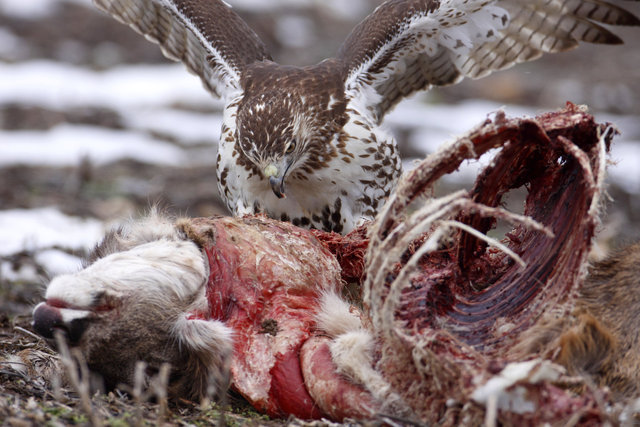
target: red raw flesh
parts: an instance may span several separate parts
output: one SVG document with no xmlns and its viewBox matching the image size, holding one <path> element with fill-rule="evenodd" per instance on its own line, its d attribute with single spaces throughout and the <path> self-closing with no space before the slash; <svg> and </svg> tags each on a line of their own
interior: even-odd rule
<svg viewBox="0 0 640 427">
<path fill-rule="evenodd" d="M 56 298 L 51 298 L 46 300 L 46 304 L 51 307 L 53 307 L 61 309 L 70 308 L 70 305 L 68 304 L 64 301 L 60 299 Z"/>
<path fill-rule="evenodd" d="M 325 337 L 312 337 L 303 344 L 300 357 L 302 361 L 304 379 L 310 393 L 318 405 L 322 407 L 332 419 L 340 421 L 346 418 L 365 419 L 373 417 L 379 405 L 375 402 L 370 393 L 362 387 L 354 384 L 338 373 L 332 359 L 329 347 L 330 338 Z"/>
<path fill-rule="evenodd" d="M 277 357 L 276 363 L 270 372 L 272 376 L 270 397 L 274 402 L 280 402 L 279 413 L 271 413 L 268 415 L 276 417 L 291 414 L 302 419 L 320 419 L 325 415 L 316 404 L 306 389 L 301 370 L 301 360 L 297 351 L 292 351 L 288 353 Z"/>
<path fill-rule="evenodd" d="M 340 264 L 341 270 L 341 275 L 344 282 L 349 283 L 356 283 L 360 284 L 363 278 L 365 267 L 365 255 L 368 245 L 368 238 L 367 236 L 369 223 L 365 223 L 344 236 L 333 232 L 326 232 L 318 230 L 311 230 L 311 233 L 333 254 Z"/>
<path fill-rule="evenodd" d="M 320 292 L 327 290 L 339 291 L 341 286 L 340 269 L 334 258 L 309 231 L 265 218 L 249 217 L 242 219 L 193 220 L 192 224 L 199 229 L 199 236 L 209 236 L 204 248 L 210 265 L 210 275 L 207 292 L 210 309 L 209 317 L 223 321 L 234 330 L 234 356 L 231 367 L 232 386 L 244 396 L 258 409 L 272 416 L 282 417 L 291 414 L 304 419 L 320 418 L 326 415 L 316 405 L 305 387 L 299 356 L 301 347 L 315 332 L 315 316 L 318 310 Z"/>
</svg>

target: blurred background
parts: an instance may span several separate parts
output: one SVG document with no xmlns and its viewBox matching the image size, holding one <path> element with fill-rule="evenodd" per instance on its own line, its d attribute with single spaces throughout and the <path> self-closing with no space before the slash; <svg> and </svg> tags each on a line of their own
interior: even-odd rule
<svg viewBox="0 0 640 427">
<path fill-rule="evenodd" d="M 100 237 L 106 228 L 131 216 L 137 216 L 156 203 L 177 215 L 204 216 L 227 213 L 218 198 L 214 165 L 221 121 L 222 102 L 212 98 L 183 66 L 166 60 L 155 45 L 95 9 L 89 0 L 0 0 L 0 313 L 25 313 L 38 297 L 37 290 L 51 276 L 78 268 L 80 258 Z M 509 116 L 532 115 L 562 107 L 566 101 L 588 105 L 598 121 L 614 122 L 623 134 L 614 140 L 608 184 L 609 201 L 599 239 L 614 245 L 640 239 L 640 28 L 615 28 L 626 44 L 622 46 L 583 46 L 577 50 L 524 64 L 479 81 L 466 81 L 454 87 L 434 90 L 401 103 L 385 121 L 397 138 L 407 166 L 477 124 L 502 106 Z M 333 55 L 353 26 L 382 2 L 374 0 L 227 0 L 263 39 L 278 62 L 305 66 Z M 478 164 L 472 164 L 444 185 L 469 185 Z M 640 15 L 640 5 L 621 1 L 622 5 Z"/>
</svg>

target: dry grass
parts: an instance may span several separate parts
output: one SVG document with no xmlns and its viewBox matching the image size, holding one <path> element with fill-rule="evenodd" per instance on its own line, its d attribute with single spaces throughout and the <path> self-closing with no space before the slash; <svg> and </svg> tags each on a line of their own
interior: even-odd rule
<svg viewBox="0 0 640 427">
<path fill-rule="evenodd" d="M 168 372 L 161 372 L 145 390 L 139 383 L 130 389 L 91 394 L 89 390 L 88 373 L 72 349 L 63 348 L 59 354 L 50 348 L 46 342 L 30 330 L 31 315 L 27 314 L 12 316 L 0 312 L 0 425 L 13 427 L 82 425 L 87 426 L 234 426 L 240 425 L 317 427 L 322 426 L 362 426 L 371 427 L 416 425 L 407 421 L 386 416 L 366 422 L 347 420 L 341 424 L 326 420 L 306 421 L 291 417 L 285 420 L 272 419 L 255 411 L 245 400 L 234 394 L 229 394 L 225 408 L 219 403 L 194 402 L 183 400 L 176 402 L 166 400 L 165 386 Z M 0 291 L 4 285 L 0 279 Z M 16 361 L 20 357 L 24 362 Z"/>
<path fill-rule="evenodd" d="M 364 425 L 355 421 L 339 424 L 323 421 L 308 422 L 292 418 L 285 420 L 275 420 L 257 412 L 241 397 L 230 393 L 225 410 L 219 403 L 204 403 L 187 401 L 167 402 L 165 390 L 167 372 L 161 372 L 146 390 L 139 383 L 131 389 L 116 390 L 106 393 L 89 393 L 89 374 L 79 361 L 79 356 L 66 347 L 58 354 L 41 338 L 31 331 L 31 316 L 29 311 L 12 316 L 2 311 L 0 315 L 0 425 L 13 427 L 82 425 L 93 426 L 229 426 L 244 425 L 267 426 L 291 426 Z M 7 296 L 6 288 L 12 285 L 0 279 L 0 299 Z M 370 425 L 394 425 L 393 420 L 386 419 L 366 423 Z M 28 305 L 5 299 L 4 304 L 25 309 Z"/>
<path fill-rule="evenodd" d="M 3 425 L 16 427 L 42 425 L 58 426 L 65 425 L 136 426 L 155 425 L 176 426 L 223 425 L 283 425 L 282 420 L 272 420 L 256 412 L 240 398 L 231 396 L 229 408 L 223 411 L 218 404 L 212 403 L 203 405 L 190 401 L 168 402 L 164 393 L 167 375 L 160 374 L 146 391 L 140 386 L 126 392 L 118 390 L 107 393 L 90 394 L 87 369 L 76 363 L 77 355 L 67 349 L 63 349 L 60 356 L 48 346 L 46 342 L 31 331 L 29 312 L 16 315 L 0 314 L 0 419 Z M 15 306 L 21 306 L 16 300 Z"/>
</svg>

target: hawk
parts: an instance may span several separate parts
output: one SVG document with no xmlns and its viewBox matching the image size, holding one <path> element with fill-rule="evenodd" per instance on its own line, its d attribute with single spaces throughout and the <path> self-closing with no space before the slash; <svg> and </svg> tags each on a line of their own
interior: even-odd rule
<svg viewBox="0 0 640 427">
<path fill-rule="evenodd" d="M 167 57 L 184 63 L 189 70 L 199 76 L 208 90 L 226 101 L 216 167 L 219 190 L 229 210 L 237 215 L 260 213 L 301 226 L 345 233 L 366 220 L 373 219 L 401 174 L 401 163 L 395 140 L 380 126 L 386 113 L 401 100 L 416 91 L 453 84 L 466 77 L 476 79 L 518 63 L 535 59 L 543 54 L 568 50 L 583 42 L 619 44 L 622 40 L 601 25 L 639 25 L 640 21 L 627 11 L 605 0 L 387 0 L 355 27 L 334 57 L 311 66 L 297 67 L 278 64 L 272 60 L 264 44 L 249 26 L 223 0 L 94 0 L 97 6 L 159 45 Z"/>
</svg>

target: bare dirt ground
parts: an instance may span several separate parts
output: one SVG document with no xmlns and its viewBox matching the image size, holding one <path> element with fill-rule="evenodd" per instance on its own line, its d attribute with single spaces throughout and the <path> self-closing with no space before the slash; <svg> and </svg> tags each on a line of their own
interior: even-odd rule
<svg viewBox="0 0 640 427">
<path fill-rule="evenodd" d="M 132 160 L 120 160 L 100 167 L 86 160 L 73 167 L 38 166 L 17 164 L 0 167 L 0 209 L 32 209 L 45 206 L 56 206 L 66 214 L 100 219 L 106 221 L 145 211 L 152 203 L 158 203 L 171 213 L 203 216 L 226 213 L 217 196 L 214 166 L 172 167 L 144 163 Z M 617 32 L 629 43 L 624 47 L 603 48 L 586 46 L 574 52 L 551 57 L 492 76 L 482 82 L 466 82 L 455 87 L 433 91 L 429 102 L 455 103 L 468 98 L 484 98 L 500 102 L 533 106 L 541 110 L 559 108 L 567 100 L 587 104 L 603 112 L 640 115 L 640 37 L 637 30 L 628 29 Z M 90 409 L 72 385 L 56 385 L 43 380 L 37 373 L 16 371 L 0 359 L 0 424 L 10 426 L 91 424 L 120 425 L 206 425 L 220 421 L 220 409 L 215 406 L 202 407 L 192 402 L 173 403 L 166 412 L 159 403 L 138 403 L 121 393 L 91 396 Z M 123 64 L 164 63 L 164 59 L 156 48 L 141 37 L 88 6 L 63 2 L 53 12 L 37 19 L 25 19 L 0 13 L 0 30 L 12 33 L 19 40 L 21 48 L 2 53 L 0 62 L 17 63 L 44 59 L 85 67 L 92 70 L 103 70 Z M 294 64 L 308 64 L 333 54 L 358 17 L 338 18 L 321 6 L 301 7 L 262 12 L 238 10 L 265 40 L 278 60 Z M 50 363 L 55 354 L 30 331 L 30 313 L 48 279 L 47 274 L 27 251 L 6 257 L 15 267 L 32 266 L 40 280 L 14 281 L 0 275 L 0 355 L 20 353 Z M 61 110 L 39 105 L 9 102 L 0 98 L 0 130 L 46 130 L 62 123 L 83 124 L 120 130 L 127 126 L 122 114 L 110 108 L 78 108 Z M 615 242 L 640 236 L 640 214 L 636 197 L 615 186 L 608 190 L 616 202 L 608 209 L 622 218 L 613 234 Z M 299 46 L 286 45 L 277 35 L 279 18 L 292 16 L 304 19 L 310 29 L 305 42 Z M 232 399 L 234 410 L 225 417 L 228 424 L 268 424 L 275 423 L 252 411 L 238 399 Z M 640 5 L 629 5 L 640 14 Z M 162 135 L 157 137 L 179 144 Z"/>
</svg>

